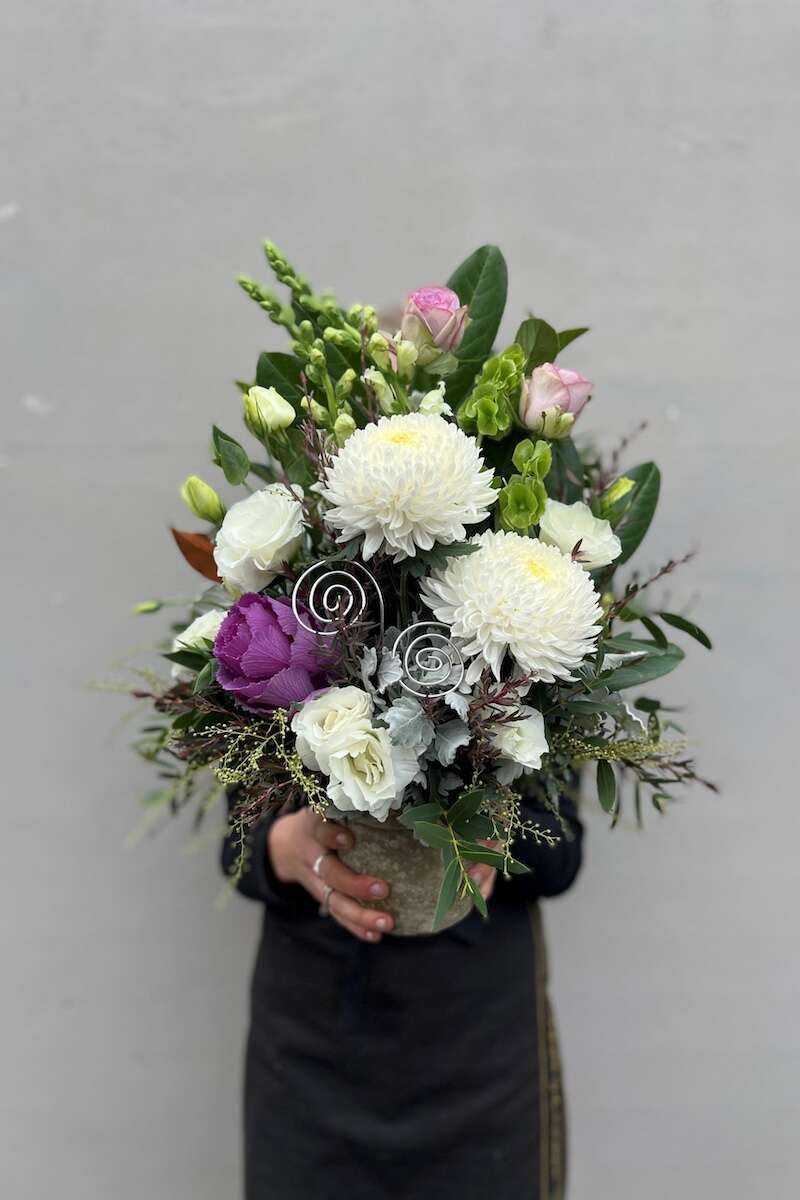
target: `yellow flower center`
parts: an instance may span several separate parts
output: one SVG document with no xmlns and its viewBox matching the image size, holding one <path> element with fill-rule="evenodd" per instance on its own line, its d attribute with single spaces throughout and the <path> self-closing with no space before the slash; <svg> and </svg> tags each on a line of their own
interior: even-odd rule
<svg viewBox="0 0 800 1200">
<path fill-rule="evenodd" d="M 384 434 L 384 440 L 396 445 L 417 445 L 420 440 L 420 436 L 418 432 L 411 429 L 393 429 L 390 427 Z"/>
<path fill-rule="evenodd" d="M 547 580 L 551 578 L 552 574 L 550 569 L 535 558 L 530 556 L 525 565 L 529 573 L 535 577 L 542 580 Z"/>
</svg>

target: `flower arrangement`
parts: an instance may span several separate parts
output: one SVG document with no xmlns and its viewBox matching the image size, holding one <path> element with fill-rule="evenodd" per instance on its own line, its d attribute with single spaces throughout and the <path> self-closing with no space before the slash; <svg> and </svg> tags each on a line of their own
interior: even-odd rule
<svg viewBox="0 0 800 1200">
<path fill-rule="evenodd" d="M 595 762 L 599 804 L 616 821 L 628 793 L 640 821 L 645 797 L 662 812 L 676 786 L 698 778 L 683 734 L 659 699 L 640 690 L 679 665 L 685 652 L 667 638 L 667 628 L 711 646 L 695 622 L 648 603 L 652 585 L 680 564 L 672 560 L 650 577 L 617 578 L 642 542 L 657 506 L 660 476 L 652 461 L 620 471 L 618 451 L 608 459 L 572 441 L 573 430 L 592 394 L 590 380 L 555 361 L 585 329 L 558 330 L 539 317 L 528 317 L 500 353 L 494 347 L 506 299 L 507 267 L 498 248 L 484 245 L 457 268 L 447 285 L 411 292 L 398 330 L 383 330 L 374 308 L 357 304 L 345 311 L 331 294 L 318 295 L 270 242 L 266 259 L 288 299 L 242 277 L 241 287 L 291 340 L 291 353 L 262 353 L 253 380 L 240 384 L 243 421 L 257 450 L 213 427 L 212 458 L 228 483 L 247 492 L 228 507 L 211 485 L 192 475 L 180 492 L 203 531 L 172 531 L 185 560 L 208 579 L 165 650 L 172 676 L 135 689 L 156 710 L 136 747 L 161 770 L 162 784 L 148 799 L 176 810 L 195 799 L 201 812 L 229 785 L 239 785 L 233 824 L 243 833 L 270 808 L 306 804 L 332 820 L 359 813 L 400 822 L 425 845 L 441 850 L 444 872 L 437 916 L 441 921 L 460 895 L 486 907 L 467 869 L 478 860 L 510 873 L 526 869 L 514 857 L 515 840 L 541 834 L 522 800 L 529 793 L 554 814 L 582 765 Z M 138 611 L 156 612 L 166 601 L 147 601 Z"/>
</svg>

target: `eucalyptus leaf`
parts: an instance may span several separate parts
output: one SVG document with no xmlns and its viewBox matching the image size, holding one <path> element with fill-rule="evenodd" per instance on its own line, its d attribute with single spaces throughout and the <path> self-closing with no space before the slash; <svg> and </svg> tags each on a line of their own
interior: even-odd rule
<svg viewBox="0 0 800 1200">
<path fill-rule="evenodd" d="M 415 832 L 420 839 L 428 845 L 435 848 L 451 847 L 453 839 L 451 833 L 441 825 L 425 821 L 415 821 L 414 826 Z"/>
<path fill-rule="evenodd" d="M 409 828 L 414 828 L 418 821 L 435 822 L 442 814 L 442 810 L 440 805 L 434 802 L 430 802 L 412 806 L 404 810 L 398 818 L 398 822 Z"/>
<path fill-rule="evenodd" d="M 665 622 L 687 634 L 692 637 L 709 650 L 712 649 L 712 642 L 706 633 L 695 623 L 680 615 L 662 611 L 658 614 Z"/>
<path fill-rule="evenodd" d="M 669 673 L 682 662 L 685 656 L 683 651 L 676 645 L 669 643 L 664 651 L 652 644 L 656 648 L 636 662 L 619 666 L 606 675 L 601 676 L 600 682 L 612 691 L 618 691 L 641 684 Z"/>
<path fill-rule="evenodd" d="M 444 873 L 433 921 L 433 930 L 438 929 L 445 917 L 456 901 L 461 875 L 461 868 L 457 858 L 452 858 L 449 862 Z"/>
<path fill-rule="evenodd" d="M 616 778 L 613 768 L 606 760 L 599 760 L 597 766 L 597 785 L 599 802 L 604 811 L 608 813 L 612 812 L 615 806 L 617 793 Z"/>
</svg>

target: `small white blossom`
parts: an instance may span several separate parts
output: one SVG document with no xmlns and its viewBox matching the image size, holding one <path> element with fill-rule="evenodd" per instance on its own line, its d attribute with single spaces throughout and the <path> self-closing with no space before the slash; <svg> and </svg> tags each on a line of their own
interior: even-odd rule
<svg viewBox="0 0 800 1200">
<path fill-rule="evenodd" d="M 282 484 L 273 484 L 253 493 L 229 509 L 217 534 L 214 557 L 220 576 L 228 587 L 242 593 L 260 590 L 272 580 L 278 567 L 293 557 L 300 545 L 304 528 L 302 508 L 297 495 Z"/>
<path fill-rule="evenodd" d="M 491 736 L 492 743 L 502 756 L 495 773 L 500 783 L 509 784 L 521 774 L 540 769 L 542 756 L 549 748 L 545 733 L 543 717 L 539 710 L 526 706 L 521 706 L 519 710 L 520 719 L 507 722 L 499 726 Z"/>
<path fill-rule="evenodd" d="M 547 544 L 554 545 L 565 554 L 571 555 L 576 545 L 580 543 L 576 558 L 588 571 L 609 564 L 621 554 L 621 544 L 608 521 L 594 516 L 589 507 L 580 501 L 568 505 L 548 498 L 540 526 L 540 539 Z"/>
</svg>

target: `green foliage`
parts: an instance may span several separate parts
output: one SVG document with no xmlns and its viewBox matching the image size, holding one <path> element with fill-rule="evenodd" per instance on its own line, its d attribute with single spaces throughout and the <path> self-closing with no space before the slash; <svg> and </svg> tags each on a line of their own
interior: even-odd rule
<svg viewBox="0 0 800 1200">
<path fill-rule="evenodd" d="M 578 327 L 571 329 L 558 332 L 558 343 L 559 353 L 569 344 L 589 331 L 589 327 Z"/>
<path fill-rule="evenodd" d="M 616 776 L 613 768 L 610 763 L 604 760 L 600 760 L 597 765 L 597 786 L 599 803 L 605 812 L 610 813 L 614 810 L 617 798 Z"/>
<path fill-rule="evenodd" d="M 634 488 L 627 494 L 627 504 L 621 517 L 615 527 L 622 544 L 622 551 L 617 561 L 621 564 L 627 561 L 634 553 L 642 541 L 650 525 L 657 505 L 660 488 L 660 472 L 654 462 L 648 462 L 626 471 L 626 478 L 634 480 Z"/>
<path fill-rule="evenodd" d="M 298 357 L 284 353 L 264 352 L 259 357 L 256 370 L 256 385 L 263 387 L 274 387 L 281 395 L 298 409 L 304 393 L 300 381 L 300 375 L 303 364 Z"/>
<path fill-rule="evenodd" d="M 712 650 L 712 642 L 706 633 L 695 623 L 680 615 L 662 611 L 658 614 L 666 623 L 686 633 L 708 649 Z"/>
<path fill-rule="evenodd" d="M 227 481 L 234 485 L 241 484 L 250 472 L 250 461 L 249 456 L 239 442 L 214 425 L 212 431 L 212 454 L 214 463 L 221 467 Z"/>
<path fill-rule="evenodd" d="M 685 657 L 684 652 L 677 646 L 668 642 L 665 648 L 654 642 L 642 641 L 639 645 L 646 648 L 641 659 L 623 664 L 599 676 L 599 683 L 611 691 L 619 691 L 665 675 L 674 670 Z"/>
<path fill-rule="evenodd" d="M 507 291 L 507 267 L 502 254 L 496 246 L 487 245 L 478 249 L 455 270 L 446 285 L 456 292 L 462 305 L 469 304 L 469 322 L 456 356 L 461 366 L 448 377 L 447 389 L 448 401 L 454 405 L 459 403 L 469 391 L 476 374 L 491 351 L 499 328 L 505 306 Z"/>
<path fill-rule="evenodd" d="M 505 437 L 516 423 L 518 403 L 523 379 L 524 355 L 521 347 L 514 343 L 500 354 L 487 360 L 472 392 L 460 407 L 457 416 L 458 422 L 465 431 L 496 439 Z M 448 384 L 448 400 L 451 394 Z"/>
<path fill-rule="evenodd" d="M 536 367 L 549 362 L 554 362 L 559 351 L 559 336 L 555 329 L 542 319 L 532 316 L 521 324 L 513 341 L 522 347 L 525 357 L 525 374 L 528 375 Z"/>
<path fill-rule="evenodd" d="M 580 456 L 573 440 L 568 437 L 551 443 L 552 457 L 552 465 L 548 480 L 548 494 L 554 499 L 564 503 L 573 503 L 583 498 L 584 467 Z"/>
</svg>

